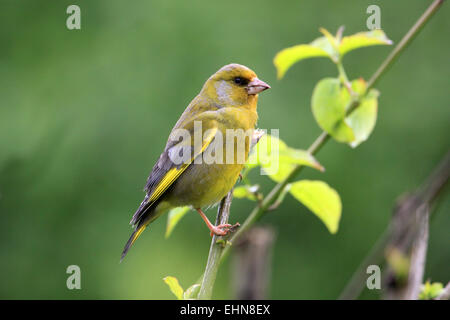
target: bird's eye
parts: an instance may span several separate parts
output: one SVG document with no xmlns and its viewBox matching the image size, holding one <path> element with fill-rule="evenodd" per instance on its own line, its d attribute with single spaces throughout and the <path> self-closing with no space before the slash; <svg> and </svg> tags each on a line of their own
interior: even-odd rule
<svg viewBox="0 0 450 320">
<path fill-rule="evenodd" d="M 247 79 L 245 79 L 240 77 L 235 77 L 234 79 L 234 83 L 236 83 L 238 85 L 245 85 L 249 82 L 245 80 Z"/>
</svg>

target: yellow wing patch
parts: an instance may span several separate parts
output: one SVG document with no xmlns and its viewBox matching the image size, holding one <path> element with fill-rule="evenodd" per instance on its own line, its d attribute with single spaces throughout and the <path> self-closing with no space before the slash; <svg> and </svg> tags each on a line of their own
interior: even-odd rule
<svg viewBox="0 0 450 320">
<path fill-rule="evenodd" d="M 191 158 L 189 163 L 185 163 L 179 168 L 173 168 L 168 171 L 158 184 L 147 202 L 153 202 L 157 200 L 173 183 L 186 169 L 194 160 L 198 155 L 204 152 L 209 145 L 213 139 L 218 129 L 219 128 L 215 127 L 209 130 L 208 129 L 208 134 L 203 141 L 203 144 L 201 148 L 198 153 L 194 154 Z"/>
<path fill-rule="evenodd" d="M 134 242 L 138 239 L 141 234 L 145 229 L 147 225 L 148 224 L 145 224 L 143 225 L 137 230 L 132 239 L 131 242 L 130 246 L 134 244 Z"/>
</svg>

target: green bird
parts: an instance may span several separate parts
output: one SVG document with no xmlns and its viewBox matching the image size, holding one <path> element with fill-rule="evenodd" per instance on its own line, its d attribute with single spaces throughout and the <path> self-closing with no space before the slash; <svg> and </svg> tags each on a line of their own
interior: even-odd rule
<svg viewBox="0 0 450 320">
<path fill-rule="evenodd" d="M 230 64 L 221 68 L 206 81 L 199 94 L 192 100 L 179 119 L 172 130 L 164 150 L 152 170 L 145 187 L 146 196 L 130 221 L 135 230 L 124 247 L 121 260 L 125 257 L 129 249 L 150 223 L 172 208 L 183 206 L 192 206 L 200 215 L 213 235 L 226 235 L 232 225 L 226 224 L 213 226 L 201 209 L 216 204 L 229 192 L 236 182 L 247 160 L 251 141 L 251 135 L 256 125 L 258 117 L 257 110 L 258 93 L 270 88 L 268 84 L 258 79 L 257 75 L 247 67 L 237 64 Z M 226 146 L 227 131 L 248 133 L 241 149 L 233 137 L 232 148 Z M 211 163 L 202 160 L 207 155 L 215 155 L 218 160 Z M 180 162 L 173 159 L 181 156 L 184 160 Z M 186 136 L 179 136 L 182 132 Z"/>
</svg>

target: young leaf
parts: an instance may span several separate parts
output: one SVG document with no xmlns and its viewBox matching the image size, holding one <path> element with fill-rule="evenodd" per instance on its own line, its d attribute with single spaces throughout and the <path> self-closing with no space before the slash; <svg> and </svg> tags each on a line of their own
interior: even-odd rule
<svg viewBox="0 0 450 320">
<path fill-rule="evenodd" d="M 320 28 L 319 30 L 325 37 L 328 41 L 330 45 L 331 45 L 333 49 L 332 52 L 330 49 L 330 54 L 336 56 L 334 57 L 338 58 L 338 51 L 337 53 L 338 47 L 338 41 L 328 30 L 324 28 Z"/>
<path fill-rule="evenodd" d="M 362 79 L 358 79 L 351 82 L 352 91 L 361 97 L 359 107 L 346 117 L 347 110 L 345 109 L 350 105 L 351 97 L 346 87 L 344 87 L 339 79 L 331 78 L 326 78 L 318 82 L 314 90 L 312 100 L 312 110 L 315 118 L 321 128 L 327 132 L 336 140 L 340 142 L 347 143 L 354 148 L 364 141 L 367 140 L 374 128 L 376 122 L 378 105 L 378 91 L 372 88 L 366 95 L 366 82 Z"/>
<path fill-rule="evenodd" d="M 350 98 L 348 91 L 342 87 L 339 79 L 333 78 L 326 78 L 321 80 L 320 80 L 314 89 L 312 97 L 312 111 L 314 116 L 320 127 L 331 135 L 336 141 L 347 143 L 354 141 L 355 137 L 353 131 L 349 125 L 345 122 L 346 108 Z"/>
<path fill-rule="evenodd" d="M 291 148 L 289 147 L 286 149 L 280 151 L 280 161 L 297 164 L 297 165 L 301 165 L 308 166 L 323 172 L 326 170 L 315 158 L 312 154 L 305 150 Z"/>
<path fill-rule="evenodd" d="M 368 139 L 369 136 L 374 129 L 377 117 L 378 101 L 379 92 L 375 89 L 371 89 L 366 96 L 362 98 L 360 104 L 357 109 L 352 112 L 347 118 L 347 122 L 352 129 L 355 136 L 355 140 L 349 143 L 353 148 L 357 146 L 362 142 Z"/>
<path fill-rule="evenodd" d="M 312 45 L 319 47 L 325 51 L 326 52 L 327 52 L 329 58 L 336 64 L 339 60 L 339 55 L 336 38 L 327 30 L 323 28 L 319 28 L 320 32 L 325 36 L 321 37 L 314 40 L 311 44 Z"/>
<path fill-rule="evenodd" d="M 426 283 L 422 285 L 421 291 L 419 294 L 419 299 L 422 300 L 430 300 L 434 299 L 440 295 L 443 289 L 443 284 L 438 282 L 435 282 L 431 284 L 428 280 Z"/>
<path fill-rule="evenodd" d="M 298 45 L 284 49 L 278 52 L 274 58 L 274 64 L 277 69 L 277 75 L 278 79 L 282 78 L 290 67 L 297 62 L 304 59 L 316 57 L 325 57 L 329 54 L 323 49 L 319 47 L 312 44 L 302 44 Z"/>
<path fill-rule="evenodd" d="M 180 285 L 176 277 L 168 276 L 164 278 L 163 277 L 164 282 L 168 285 L 172 293 L 176 296 L 178 300 L 183 300 L 183 295 L 184 291 L 182 287 Z"/>
<path fill-rule="evenodd" d="M 184 206 L 186 207 L 181 207 L 175 208 L 171 210 L 170 211 L 168 215 L 167 225 L 166 229 L 165 238 L 168 238 L 171 234 L 173 230 L 183 216 L 189 211 L 189 206 Z"/>
<path fill-rule="evenodd" d="M 362 78 L 360 78 L 352 81 L 351 82 L 351 87 L 354 92 L 360 96 L 362 96 L 364 95 L 366 91 L 367 85 L 366 81 Z"/>
<path fill-rule="evenodd" d="M 410 267 L 410 260 L 407 255 L 397 248 L 393 247 L 386 248 L 386 260 L 388 264 L 392 269 L 394 273 L 396 281 L 400 284 L 405 284 L 407 280 Z"/>
<path fill-rule="evenodd" d="M 339 45 L 339 52 L 341 57 L 345 55 L 348 51 L 354 50 L 358 48 L 376 45 L 391 45 L 393 42 L 388 38 L 382 30 L 374 30 L 372 31 L 364 32 L 360 32 L 353 35 L 344 37 Z"/>
<path fill-rule="evenodd" d="M 280 80 L 290 67 L 294 64 L 304 59 L 318 57 L 328 57 L 336 63 L 339 59 L 339 54 L 336 40 L 326 29 L 322 28 L 320 30 L 324 35 L 324 37 L 317 38 L 309 44 L 302 44 L 284 49 L 277 53 L 273 60 L 274 64 L 277 69 L 277 75 Z"/>
<path fill-rule="evenodd" d="M 265 135 L 261 139 L 249 159 L 249 163 L 257 163 L 271 179 L 277 182 L 282 181 L 292 170 L 297 165 L 305 165 L 319 170 L 324 171 L 323 167 L 311 154 L 304 150 L 291 148 L 287 146 L 285 142 L 275 136 Z"/>
<path fill-rule="evenodd" d="M 252 190 L 247 186 L 237 186 L 239 187 L 235 187 L 233 191 L 233 196 L 236 198 L 246 198 L 250 200 L 255 201 L 257 200 L 254 193 L 252 193 Z"/>
<path fill-rule="evenodd" d="M 318 57 L 329 57 L 332 61 L 336 63 L 342 59 L 343 55 L 352 50 L 362 47 L 377 45 L 389 45 L 393 43 L 385 34 L 382 30 L 376 30 L 357 33 L 353 35 L 345 37 L 340 40 L 341 35 L 338 30 L 337 38 L 325 29 L 320 27 L 321 32 L 324 36 L 316 39 L 309 44 L 302 44 L 290 47 L 282 50 L 276 54 L 273 61 L 276 68 L 278 78 L 281 79 L 292 65 L 304 59 Z"/>
<path fill-rule="evenodd" d="M 284 150 L 279 150 L 278 169 L 273 172 L 273 164 L 267 165 L 268 166 L 263 165 L 262 167 L 265 172 L 268 173 L 269 177 L 276 182 L 281 182 L 289 175 L 296 165 L 302 165 L 311 167 L 323 172 L 325 169 L 311 154 L 304 150 L 294 149 L 289 147 Z"/>
<path fill-rule="evenodd" d="M 188 288 L 183 294 L 183 299 L 186 300 L 191 300 L 196 298 L 200 289 L 200 284 L 194 284 Z"/>
<path fill-rule="evenodd" d="M 341 215 L 342 206 L 340 198 L 338 193 L 324 182 L 320 181 L 303 180 L 293 183 L 289 191 L 296 199 L 302 203 L 317 216 L 318 216 L 328 229 L 330 233 L 336 233 L 337 232 Z"/>
</svg>

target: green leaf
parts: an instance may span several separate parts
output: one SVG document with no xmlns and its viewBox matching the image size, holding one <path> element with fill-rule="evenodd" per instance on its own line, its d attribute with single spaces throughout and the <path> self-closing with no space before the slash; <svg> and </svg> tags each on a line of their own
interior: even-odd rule
<svg viewBox="0 0 450 320">
<path fill-rule="evenodd" d="M 277 75 L 278 79 L 282 78 L 290 67 L 297 62 L 304 59 L 316 57 L 327 57 L 328 53 L 323 49 L 319 47 L 312 44 L 302 44 L 298 45 L 284 49 L 277 53 L 274 59 L 274 64 L 277 69 Z"/>
<path fill-rule="evenodd" d="M 367 85 L 366 81 L 362 78 L 359 78 L 352 81 L 351 82 L 351 87 L 354 92 L 360 96 L 360 97 L 364 95 L 366 91 Z"/>
<path fill-rule="evenodd" d="M 262 166 L 265 172 L 268 173 L 269 177 L 276 182 L 280 182 L 284 180 L 291 172 L 297 165 L 302 165 L 311 167 L 323 172 L 325 169 L 311 154 L 304 150 L 294 149 L 289 147 L 284 150 L 280 150 L 279 155 L 279 162 L 278 169 L 271 174 L 269 170 L 275 168 L 270 166 Z"/>
<path fill-rule="evenodd" d="M 430 283 L 428 280 L 426 283 L 422 285 L 421 291 L 419 294 L 419 299 L 422 300 L 430 300 L 434 299 L 440 295 L 443 289 L 443 284 L 438 282 Z"/>
<path fill-rule="evenodd" d="M 284 49 L 277 53 L 273 60 L 274 64 L 277 69 L 277 75 L 280 80 L 290 67 L 297 62 L 307 58 L 324 57 L 328 57 L 337 63 L 339 56 L 335 38 L 325 29 L 321 28 L 320 30 L 325 36 L 316 39 L 309 44 L 302 44 Z"/>
<path fill-rule="evenodd" d="M 278 138 L 274 136 L 266 134 L 261 138 L 256 146 L 252 151 L 247 162 L 246 166 L 253 168 L 253 167 L 265 165 L 274 159 L 279 154 L 279 150 L 283 150 L 288 148 L 285 142 Z"/>
<path fill-rule="evenodd" d="M 180 285 L 176 277 L 168 276 L 163 279 L 164 281 L 169 287 L 172 293 L 176 296 L 178 300 L 183 300 L 183 295 L 184 291 L 182 287 Z"/>
<path fill-rule="evenodd" d="M 349 36 L 343 37 L 343 38 L 339 45 L 339 52 L 341 57 L 345 55 L 347 52 L 363 47 L 378 45 L 390 45 L 393 43 L 385 34 L 382 30 L 374 30 L 372 31 L 364 32 L 360 32 Z"/>
<path fill-rule="evenodd" d="M 197 298 L 200 288 L 200 284 L 194 284 L 188 288 L 183 294 L 183 299 L 186 300 L 192 300 Z"/>
<path fill-rule="evenodd" d="M 324 37 L 320 37 L 314 40 L 310 45 L 320 48 L 327 53 L 327 57 L 329 57 L 332 61 L 336 63 L 339 59 L 339 54 L 337 50 L 335 38 L 325 29 L 321 28 L 320 31 L 325 35 Z"/>
<path fill-rule="evenodd" d="M 401 285 L 405 284 L 407 280 L 410 266 L 410 260 L 408 256 L 399 249 L 394 247 L 386 248 L 386 261 L 393 271 L 395 276 L 396 281 Z"/>
<path fill-rule="evenodd" d="M 287 149 L 281 150 L 279 156 L 281 162 L 292 163 L 299 165 L 309 166 L 323 172 L 325 170 L 323 166 L 318 162 L 312 154 L 305 150 L 291 148 L 289 147 Z"/>
<path fill-rule="evenodd" d="M 332 136 L 336 141 L 348 143 L 354 141 L 355 137 L 352 129 L 345 121 L 346 109 L 347 105 L 350 100 L 350 96 L 346 88 L 343 88 L 339 79 L 333 78 L 326 78 L 319 81 L 319 82 L 314 89 L 312 97 L 312 111 L 315 118 L 321 128 Z"/>
<path fill-rule="evenodd" d="M 342 207 L 341 200 L 338 193 L 324 182 L 320 181 L 303 180 L 293 183 L 289 191 L 296 199 L 302 203 L 316 215 L 325 225 L 328 229 L 330 233 L 336 233 L 338 229 Z"/>
<path fill-rule="evenodd" d="M 186 207 L 181 207 L 175 208 L 171 210 L 170 211 L 168 215 L 167 225 L 166 230 L 165 237 L 168 238 L 171 234 L 173 230 L 183 216 L 189 211 L 189 207 L 185 206 Z"/>
<path fill-rule="evenodd" d="M 360 98 L 360 105 L 350 115 L 346 117 L 347 109 L 352 99 L 347 88 L 344 87 L 339 79 L 333 78 L 326 78 L 318 82 L 314 90 L 312 98 L 312 108 L 313 114 L 320 127 L 332 136 L 337 141 L 350 144 L 350 146 L 355 147 L 368 138 L 373 130 L 376 122 L 378 105 L 378 98 L 379 94 L 377 90 L 371 89 L 366 95 L 366 82 L 362 79 L 358 79 L 351 82 L 352 91 L 356 93 Z"/>
<path fill-rule="evenodd" d="M 274 181 L 279 182 L 287 177 L 296 165 L 302 165 L 311 167 L 321 171 L 325 171 L 323 167 L 311 154 L 304 150 L 291 148 L 283 141 L 275 136 L 266 135 L 261 138 L 254 151 L 249 158 L 249 163 L 255 163 L 262 167 L 263 171 Z"/>
<path fill-rule="evenodd" d="M 326 47 L 330 50 L 326 51 L 329 52 L 330 56 L 334 56 L 336 59 L 337 62 L 338 54 L 338 41 L 328 30 L 324 28 L 320 28 L 319 30 L 325 37 L 332 48 L 330 48 Z"/>
<path fill-rule="evenodd" d="M 256 188 L 256 190 L 257 190 L 259 186 L 250 186 L 252 187 L 244 186 L 237 186 L 239 187 L 235 187 L 233 191 L 233 196 L 236 198 L 246 198 L 250 200 L 255 201 L 257 200 L 254 193 Z"/>
<path fill-rule="evenodd" d="M 366 96 L 362 98 L 360 104 L 356 110 L 355 110 L 348 116 L 346 120 L 349 125 L 353 130 L 355 136 L 355 140 L 349 143 L 352 147 L 356 147 L 362 142 L 368 139 L 375 126 L 376 120 L 377 119 L 378 101 L 379 92 L 375 89 L 371 89 Z"/>
<path fill-rule="evenodd" d="M 273 62 L 277 70 L 277 75 L 280 80 L 292 65 L 304 59 L 319 57 L 329 57 L 332 61 L 336 63 L 341 60 L 344 55 L 348 52 L 358 48 L 376 45 L 389 45 L 393 43 L 385 34 L 382 30 L 376 30 L 365 32 L 360 32 L 350 36 L 343 37 L 340 41 L 324 28 L 321 28 L 320 31 L 324 36 L 316 39 L 309 44 L 302 44 L 283 49 L 275 55 Z"/>
</svg>

